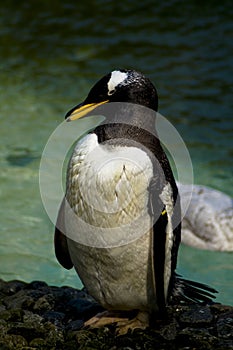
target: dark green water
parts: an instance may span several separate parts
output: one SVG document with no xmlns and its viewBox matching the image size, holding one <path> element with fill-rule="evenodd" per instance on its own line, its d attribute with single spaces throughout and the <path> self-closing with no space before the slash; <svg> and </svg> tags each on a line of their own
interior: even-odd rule
<svg viewBox="0 0 233 350">
<path fill-rule="evenodd" d="M 81 286 L 74 273 L 63 270 L 56 262 L 53 251 L 53 228 L 41 204 L 38 182 L 38 172 L 40 157 L 49 136 L 62 121 L 65 113 L 69 108 L 83 99 L 94 82 L 107 72 L 118 67 L 132 68 L 142 71 L 152 79 L 158 89 L 160 100 L 160 112 L 170 120 L 180 133 L 190 152 L 194 168 L 195 182 L 213 187 L 233 196 L 232 177 L 232 137 L 233 123 L 232 114 L 233 104 L 232 93 L 233 71 L 232 51 L 233 33 L 233 9 L 231 1 L 206 1 L 199 4 L 195 1 L 138 2 L 88 1 L 81 3 L 74 1 L 1 1 L 0 8 L 0 114 L 1 121 L 0 138 L 1 224 L 0 277 L 7 280 L 15 278 L 26 280 L 42 279 L 57 285 L 65 284 Z M 232 303 L 232 254 L 202 251 L 182 246 L 179 261 L 179 272 L 190 278 L 211 284 L 221 292 L 218 300 L 227 303 Z"/>
</svg>

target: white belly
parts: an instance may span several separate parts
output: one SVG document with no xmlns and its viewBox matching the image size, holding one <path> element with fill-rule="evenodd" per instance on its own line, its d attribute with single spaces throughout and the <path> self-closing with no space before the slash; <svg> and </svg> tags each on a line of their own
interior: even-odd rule
<svg viewBox="0 0 233 350">
<path fill-rule="evenodd" d="M 77 144 L 69 165 L 67 181 L 67 200 L 70 205 L 66 205 L 65 216 L 66 234 L 72 239 L 68 241 L 71 258 L 80 277 L 91 295 L 105 307 L 109 309 L 150 309 L 156 305 L 154 280 L 152 270 L 151 243 L 151 219 L 148 213 L 148 186 L 153 173 L 152 162 L 145 152 L 135 147 L 115 147 L 108 145 L 98 145 L 96 134 L 89 134 Z"/>
<path fill-rule="evenodd" d="M 73 241 L 68 240 L 69 249 L 74 265 L 83 283 L 86 287 L 91 295 L 104 307 L 108 309 L 125 310 L 130 310 L 134 309 L 147 310 L 156 309 L 156 301 L 154 284 L 152 272 L 150 249 L 150 235 L 148 234 L 141 238 L 127 245 L 113 248 L 96 248 L 85 246 Z"/>
</svg>

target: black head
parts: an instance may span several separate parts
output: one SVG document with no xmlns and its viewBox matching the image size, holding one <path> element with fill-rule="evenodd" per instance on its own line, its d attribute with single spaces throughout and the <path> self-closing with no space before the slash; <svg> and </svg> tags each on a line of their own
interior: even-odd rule
<svg viewBox="0 0 233 350">
<path fill-rule="evenodd" d="M 87 103 L 95 102 L 99 102 L 105 100 L 109 100 L 109 102 L 125 102 L 139 104 L 155 110 L 157 110 L 158 106 L 158 99 L 157 92 L 155 88 L 149 79 L 144 76 L 143 74 L 133 70 L 128 70 L 122 69 L 120 70 L 115 70 L 108 74 L 98 81 L 90 91 L 85 101 Z"/>
<path fill-rule="evenodd" d="M 155 111 L 158 109 L 158 98 L 156 89 L 149 79 L 145 77 L 142 73 L 132 70 L 121 69 L 119 70 L 115 70 L 105 76 L 101 79 L 93 86 L 84 102 L 75 107 L 67 113 L 66 117 L 70 120 L 81 118 L 100 105 L 109 102 L 124 102 L 138 104 L 149 108 Z"/>
</svg>

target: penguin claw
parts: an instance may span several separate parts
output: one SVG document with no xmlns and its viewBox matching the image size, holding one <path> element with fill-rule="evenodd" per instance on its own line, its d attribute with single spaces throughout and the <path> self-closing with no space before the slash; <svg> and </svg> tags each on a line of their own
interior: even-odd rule
<svg viewBox="0 0 233 350">
<path fill-rule="evenodd" d="M 136 329 L 143 329 L 143 330 L 149 327 L 149 314 L 145 312 L 139 312 L 133 319 L 129 319 L 125 321 L 121 320 L 123 321 L 118 322 L 116 327 L 116 331 L 118 335 L 123 335 L 127 333 L 129 332 L 127 331 L 132 331 Z"/>
</svg>

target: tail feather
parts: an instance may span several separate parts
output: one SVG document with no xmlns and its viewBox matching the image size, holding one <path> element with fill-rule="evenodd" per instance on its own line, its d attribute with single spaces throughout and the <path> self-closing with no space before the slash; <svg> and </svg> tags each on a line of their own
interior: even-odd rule
<svg viewBox="0 0 233 350">
<path fill-rule="evenodd" d="M 187 301 L 202 302 L 209 303 L 207 302 L 211 302 L 213 301 L 211 300 L 216 298 L 215 293 L 218 293 L 215 289 L 205 284 L 189 280 L 184 279 L 178 275 L 176 275 L 175 278 L 175 285 L 173 290 L 172 297 L 181 299 L 182 300 Z"/>
</svg>

